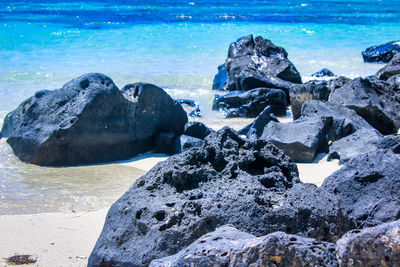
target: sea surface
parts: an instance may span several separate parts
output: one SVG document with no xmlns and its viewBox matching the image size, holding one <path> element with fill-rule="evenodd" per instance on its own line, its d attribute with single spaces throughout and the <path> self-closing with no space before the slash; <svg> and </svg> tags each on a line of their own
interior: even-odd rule
<svg viewBox="0 0 400 267">
<path fill-rule="evenodd" d="M 344 75 L 351 78 L 373 74 L 383 65 L 363 63 L 361 53 L 366 47 L 400 39 L 400 0 L 353 0 L 347 1 L 331 0 L 285 1 L 281 0 L 257 1 L 220 0 L 214 1 L 177 0 L 171 1 L 118 1 L 37 1 L 0 1 L 0 127 L 6 114 L 16 108 L 18 104 L 38 90 L 59 88 L 70 79 L 89 72 L 101 72 L 112 78 L 117 86 L 121 87 L 128 83 L 139 81 L 154 83 L 162 87 L 175 98 L 189 98 L 199 102 L 206 121 L 217 121 L 219 126 L 224 124 L 219 114 L 211 111 L 213 94 L 211 90 L 212 80 L 217 70 L 217 66 L 224 62 L 229 44 L 242 36 L 250 34 L 259 35 L 272 40 L 274 44 L 284 47 L 305 81 L 309 80 L 311 74 L 323 68 L 328 68 L 338 75 Z M 3 139 L 0 143 L 0 214 L 48 212 L 104 207 L 126 190 L 140 172 L 113 165 L 69 168 L 43 168 L 20 162 Z M 132 172 L 131 176 L 125 172 Z"/>
</svg>

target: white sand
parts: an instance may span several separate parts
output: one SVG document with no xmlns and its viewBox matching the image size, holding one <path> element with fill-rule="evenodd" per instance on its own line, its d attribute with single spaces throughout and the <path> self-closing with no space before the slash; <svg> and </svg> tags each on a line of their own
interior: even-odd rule
<svg viewBox="0 0 400 267">
<path fill-rule="evenodd" d="M 15 254 L 33 254 L 37 256 L 37 263 L 25 266 L 86 266 L 88 258 L 102 229 L 107 211 L 107 209 L 103 209 L 95 212 L 79 213 L 61 213 L 29 215 L 10 215 L 0 216 L 0 266 L 7 266 L 6 262 L 4 258 L 12 256 Z"/>
<path fill-rule="evenodd" d="M 297 163 L 298 168 L 299 172 L 299 176 L 301 181 L 307 183 L 313 183 L 319 186 L 323 183 L 324 179 L 330 175 L 334 172 L 342 167 L 337 161 L 339 160 L 327 161 L 327 154 L 322 153 L 317 155 L 312 163 Z"/>
<path fill-rule="evenodd" d="M 37 256 L 37 263 L 26 266 L 86 266 L 88 258 L 101 232 L 107 211 L 107 208 L 93 212 L 79 213 L 61 213 L 26 215 L 6 215 L 0 216 L 0 266 L 7 266 L 5 258 L 18 254 L 33 254 Z M 324 179 L 336 170 L 340 168 L 337 161 L 329 162 L 326 161 L 326 155 L 320 153 L 313 163 L 303 164 L 298 164 L 300 179 L 304 182 L 309 182 L 321 185 Z M 120 164 L 141 169 L 147 171 L 159 162 L 167 159 L 167 155 L 163 154 L 145 154 L 136 157 L 130 160 L 122 161 L 112 164 Z"/>
</svg>

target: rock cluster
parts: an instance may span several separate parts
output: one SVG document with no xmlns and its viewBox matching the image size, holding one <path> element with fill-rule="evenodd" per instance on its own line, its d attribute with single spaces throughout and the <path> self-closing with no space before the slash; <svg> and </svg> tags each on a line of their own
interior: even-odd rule
<svg viewBox="0 0 400 267">
<path fill-rule="evenodd" d="M 400 53 L 400 41 L 393 41 L 380 45 L 368 47 L 365 51 L 362 52 L 362 57 L 363 55 L 364 62 L 379 63 L 388 63 L 396 54 Z"/>
</svg>

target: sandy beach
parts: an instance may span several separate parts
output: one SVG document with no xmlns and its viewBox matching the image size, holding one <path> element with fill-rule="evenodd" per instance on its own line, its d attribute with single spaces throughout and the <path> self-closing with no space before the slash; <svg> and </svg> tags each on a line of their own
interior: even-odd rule
<svg viewBox="0 0 400 267">
<path fill-rule="evenodd" d="M 108 209 L 103 209 L 92 212 L 85 212 L 47 213 L 23 215 L 0 215 L 0 266 L 13 266 L 6 263 L 6 258 L 15 255 L 22 255 L 27 254 L 37 256 L 37 262 L 26 266 L 86 266 L 90 254 L 101 232 Z M 324 178 L 328 176 L 340 167 L 336 161 L 327 162 L 325 154 L 318 154 L 313 163 L 302 164 L 298 164 L 300 179 L 304 182 L 314 183 L 319 186 L 323 182 Z M 159 162 L 167 158 L 166 154 L 145 154 L 126 161 L 116 163 L 125 166 L 135 167 L 147 171 Z"/>
</svg>

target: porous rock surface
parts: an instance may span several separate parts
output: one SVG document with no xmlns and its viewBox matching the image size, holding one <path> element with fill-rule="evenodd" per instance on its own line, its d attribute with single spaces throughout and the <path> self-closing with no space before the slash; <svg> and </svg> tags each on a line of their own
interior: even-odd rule
<svg viewBox="0 0 400 267">
<path fill-rule="evenodd" d="M 240 230 L 258 236 L 277 231 L 282 231 L 328 241 L 336 240 L 341 235 L 352 227 L 337 207 L 337 202 L 332 195 L 311 184 L 300 184 L 296 164 L 280 150 L 265 140 L 245 141 L 229 128 L 223 129 L 206 137 L 204 145 L 174 156 L 156 166 L 147 174 L 136 181 L 130 189 L 110 209 L 102 232 L 89 259 L 89 266 L 145 266 L 155 259 L 165 257 L 176 253 L 203 235 L 225 224 L 231 224 Z"/>
<path fill-rule="evenodd" d="M 378 149 L 368 153 L 357 156 L 351 160 L 343 167 L 325 179 L 321 188 L 337 196 L 339 208 L 350 218 L 357 228 L 361 228 L 378 225 L 379 224 L 392 221 L 400 218 L 400 155 L 395 153 L 391 150 Z"/>
<path fill-rule="evenodd" d="M 400 220 L 382 224 L 375 227 L 367 228 L 360 230 L 354 230 L 347 233 L 337 242 L 336 255 L 338 260 L 339 266 L 361 267 L 364 266 L 400 266 Z"/>
<path fill-rule="evenodd" d="M 0 137 L 5 137 L 16 155 L 23 161 L 39 165 L 47 165 L 51 166 L 83 164 L 125 159 L 155 148 L 155 138 L 162 132 L 173 132 L 177 135 L 182 133 L 187 117 L 181 106 L 173 100 L 159 87 L 148 84 L 135 84 L 126 86 L 120 91 L 109 77 L 98 73 L 89 73 L 81 76 L 65 84 L 61 89 L 40 91 L 25 101 L 15 110 L 6 116 Z"/>
<path fill-rule="evenodd" d="M 192 266 L 201 267 L 216 266 L 220 267 L 225 266 L 333 266 L 337 266 L 335 254 L 335 245 L 331 243 L 318 241 L 311 239 L 279 232 L 272 233 L 258 238 L 254 236 L 238 230 L 231 226 L 227 225 L 215 229 L 215 231 L 204 235 L 189 246 L 178 253 L 174 255 L 157 260 L 152 261 L 150 267 L 171 267 Z"/>
</svg>

